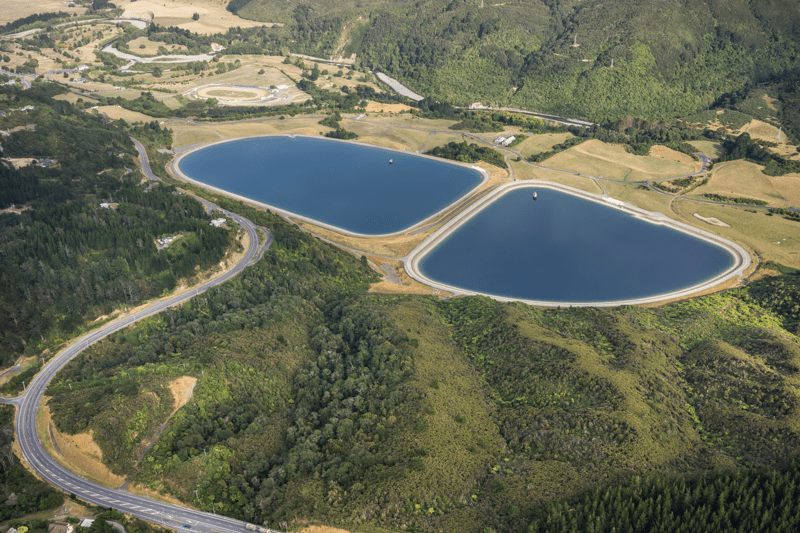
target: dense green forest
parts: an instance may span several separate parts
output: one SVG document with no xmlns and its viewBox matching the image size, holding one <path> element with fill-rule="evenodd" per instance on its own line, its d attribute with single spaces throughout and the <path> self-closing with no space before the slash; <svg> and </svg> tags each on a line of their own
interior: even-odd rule
<svg viewBox="0 0 800 533">
<path fill-rule="evenodd" d="M 720 96 L 753 84 L 774 81 L 797 68 L 800 37 L 800 6 L 792 0 L 759 1 L 737 0 L 668 1 L 638 0 L 607 2 L 600 0 L 542 0 L 483 3 L 478 0 L 359 1 L 305 0 L 232 0 L 227 8 L 245 18 L 284 23 L 285 27 L 273 30 L 273 46 L 323 57 L 357 53 L 360 65 L 389 73 L 432 100 L 449 101 L 463 105 L 476 101 L 497 105 L 508 105 L 604 122 L 629 114 L 650 118 L 685 116 L 712 105 Z"/>
<path fill-rule="evenodd" d="M 193 277 L 198 269 L 217 265 L 234 239 L 231 230 L 212 227 L 202 205 L 187 196 L 177 195 L 173 187 L 148 187 L 137 167 L 138 155 L 129 136 L 133 133 L 144 140 L 171 143 L 171 135 L 154 122 L 147 127 L 130 128 L 122 122 L 112 123 L 94 114 L 84 112 L 67 102 L 51 99 L 63 90 L 52 84 L 37 84 L 27 92 L 8 87 L 0 89 L 0 108 L 7 112 L 0 119 L 0 128 L 6 130 L 23 127 L 3 139 L 3 156 L 14 158 L 35 158 L 44 164 L 33 164 L 16 169 L 7 163 L 0 165 L 0 209 L 16 206 L 19 210 L 0 212 L 0 366 L 7 367 L 21 354 L 36 354 L 74 335 L 83 325 L 122 306 L 133 305 L 172 290 L 180 279 Z M 155 240 L 163 236 L 181 236 L 164 250 L 158 250 Z"/>
</svg>

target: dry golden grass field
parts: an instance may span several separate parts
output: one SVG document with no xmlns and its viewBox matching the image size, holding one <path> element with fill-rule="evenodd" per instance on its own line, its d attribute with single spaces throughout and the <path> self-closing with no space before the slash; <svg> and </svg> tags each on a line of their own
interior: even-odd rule
<svg viewBox="0 0 800 533">
<path fill-rule="evenodd" d="M 245 28 L 261 26 L 272 26 L 268 23 L 262 23 L 243 19 L 226 10 L 227 1 L 217 0 L 116 0 L 115 5 L 125 10 L 124 16 L 134 18 L 149 18 L 155 23 L 162 26 L 176 26 L 196 33 L 210 34 L 223 32 L 232 27 L 240 27 Z M 201 17 L 196 22 L 191 18 L 195 12 Z"/>
<path fill-rule="evenodd" d="M 94 112 L 107 115 L 110 119 L 114 120 L 123 119 L 129 123 L 140 122 L 146 123 L 155 120 L 153 117 L 114 105 L 108 105 L 106 106 L 99 106 L 95 109 L 90 108 L 85 111 L 90 112 Z"/>
<path fill-rule="evenodd" d="M 793 267 L 800 267 L 800 233 L 797 222 L 787 220 L 777 215 L 767 216 L 764 210 L 749 211 L 743 208 L 698 203 L 689 200 L 677 199 L 672 204 L 672 211 L 669 215 L 682 221 L 722 236 L 740 244 L 746 249 L 755 251 L 762 261 L 771 260 Z M 703 223 L 692 215 L 696 212 L 702 216 L 717 218 L 731 227 L 718 227 Z"/>
<path fill-rule="evenodd" d="M 710 141 L 698 140 L 700 141 L 688 141 L 688 144 L 692 145 L 700 152 L 712 159 L 716 159 L 722 155 L 722 148 L 721 144 Z"/>
<path fill-rule="evenodd" d="M 754 139 L 776 142 L 779 146 L 767 148 L 772 152 L 784 157 L 792 159 L 800 159 L 800 153 L 798 153 L 795 146 L 787 143 L 787 136 L 783 132 L 778 139 L 779 128 L 767 123 L 758 120 L 754 120 L 739 130 L 739 133 L 747 133 Z"/>
<path fill-rule="evenodd" d="M 132 54 L 146 56 L 154 56 L 159 55 L 159 47 L 165 48 L 169 54 L 179 51 L 185 51 L 189 50 L 186 46 L 174 44 L 169 44 L 157 41 L 152 41 L 146 37 L 139 37 L 127 43 Z"/>
<path fill-rule="evenodd" d="M 763 174 L 762 166 L 745 161 L 732 161 L 719 164 L 712 170 L 708 183 L 692 191 L 692 195 L 713 194 L 735 197 L 751 198 L 768 202 L 771 207 L 783 207 L 800 206 L 800 174 L 791 174 L 775 177 Z"/>
<path fill-rule="evenodd" d="M 568 150 L 555 155 L 541 163 L 541 165 L 620 181 L 636 181 L 690 174 L 698 171 L 701 165 L 687 156 L 680 158 L 674 151 L 664 148 L 645 156 L 639 156 L 628 153 L 623 145 L 613 145 L 594 140 L 589 140 Z"/>
<path fill-rule="evenodd" d="M 80 15 L 86 13 L 86 8 L 81 6 L 69 7 L 63 1 L 55 0 L 0 0 L 0 24 L 4 24 L 33 14 L 62 11 L 67 13 Z"/>
<path fill-rule="evenodd" d="M 567 132 L 563 133 L 535 134 L 526 138 L 523 142 L 516 146 L 516 150 L 520 152 L 526 158 L 544 152 L 551 150 L 553 146 L 560 144 L 573 137 L 571 133 Z"/>
<path fill-rule="evenodd" d="M 56 100 L 60 100 L 67 101 L 74 104 L 80 100 L 86 102 L 96 102 L 97 100 L 84 96 L 73 93 L 69 93 L 57 95 L 53 97 Z"/>
<path fill-rule="evenodd" d="M 73 435 L 65 434 L 58 431 L 50 416 L 49 407 L 44 400 L 44 405 L 37 420 L 38 431 L 44 445 L 59 462 L 71 470 L 88 478 L 114 488 L 120 487 L 124 483 L 125 478 L 112 473 L 102 461 L 102 451 L 93 439 L 92 432 Z M 52 444 L 53 439 L 63 455 L 56 453 Z M 50 436 L 50 428 L 52 428 L 52 440 Z"/>
<path fill-rule="evenodd" d="M 532 178 L 566 185 L 581 190 L 596 194 L 602 194 L 605 192 L 594 180 L 548 170 L 538 169 L 534 169 L 534 174 Z"/>
<path fill-rule="evenodd" d="M 391 104 L 369 101 L 366 107 L 366 111 L 369 113 L 400 113 L 404 111 L 408 111 L 414 109 L 404 104 Z"/>
</svg>

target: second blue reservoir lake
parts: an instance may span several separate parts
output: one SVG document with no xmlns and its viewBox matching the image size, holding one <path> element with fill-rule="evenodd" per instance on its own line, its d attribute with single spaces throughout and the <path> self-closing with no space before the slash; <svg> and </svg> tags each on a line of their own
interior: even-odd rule
<svg viewBox="0 0 800 533">
<path fill-rule="evenodd" d="M 709 280 L 734 265 L 733 255 L 721 247 L 674 229 L 640 220 L 625 212 L 568 194 L 548 189 L 537 189 L 537 200 L 532 199 L 532 187 L 509 191 L 469 219 L 421 259 L 419 267 L 422 274 L 434 281 L 476 292 L 527 300 L 573 303 L 606 302 L 650 297 L 683 289 Z"/>
<path fill-rule="evenodd" d="M 352 232 L 375 235 L 398 232 L 410 227 L 437 213 L 480 184 L 483 178 L 478 171 L 460 166 L 410 154 L 353 144 L 313 138 L 272 136 L 242 139 L 213 145 L 186 155 L 179 162 L 179 170 L 190 178 L 208 185 Z"/>
</svg>

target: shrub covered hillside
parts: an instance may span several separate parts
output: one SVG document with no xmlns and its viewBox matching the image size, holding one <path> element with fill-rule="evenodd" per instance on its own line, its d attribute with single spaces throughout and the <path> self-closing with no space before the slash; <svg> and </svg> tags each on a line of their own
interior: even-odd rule
<svg viewBox="0 0 800 533">
<path fill-rule="evenodd" d="M 699 508 L 719 483 L 707 476 L 734 476 L 743 496 L 754 498 L 745 479 L 793 478 L 800 445 L 800 345 L 797 338 L 796 275 L 768 278 L 751 286 L 657 308 L 542 310 L 475 297 L 441 301 L 428 297 L 372 295 L 364 292 L 373 275 L 360 260 L 303 234 L 274 215 L 247 213 L 275 232 L 276 241 L 261 262 L 230 282 L 91 347 L 66 368 L 47 389 L 54 420 L 62 432 L 92 431 L 111 470 L 194 505 L 260 524 L 321 522 L 355 526 L 373 525 L 389 531 L 514 531 L 593 522 L 600 504 L 621 510 L 601 526 L 634 525 L 640 516 L 627 510 L 636 494 L 679 501 L 673 512 L 706 527 L 720 516 L 719 508 Z M 140 463 L 141 456 L 175 405 L 168 385 L 184 375 L 198 379 L 191 400 L 175 414 Z M 763 494 L 759 506 L 782 512 L 790 496 Z M 736 518 L 749 525 L 762 518 L 743 509 Z M 558 518 L 579 503 L 586 514 Z"/>
<path fill-rule="evenodd" d="M 431 100 L 444 100 L 464 104 L 476 101 L 521 107 L 604 122 L 627 114 L 650 118 L 685 116 L 714 102 L 720 95 L 737 90 L 749 82 L 765 82 L 797 68 L 800 37 L 800 4 L 792 0 L 617 0 L 515 0 L 507 2 L 482 2 L 478 0 L 428 0 L 391 2 L 372 0 L 337 2 L 329 0 L 232 0 L 228 8 L 246 18 L 285 23 L 286 46 L 295 51 L 326 57 L 357 53 L 362 65 L 395 76 Z"/>
</svg>

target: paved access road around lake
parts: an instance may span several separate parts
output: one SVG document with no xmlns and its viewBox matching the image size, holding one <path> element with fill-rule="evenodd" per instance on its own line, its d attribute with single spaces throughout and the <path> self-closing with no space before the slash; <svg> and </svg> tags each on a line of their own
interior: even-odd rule
<svg viewBox="0 0 800 533">
<path fill-rule="evenodd" d="M 248 233 L 250 240 L 248 248 L 238 263 L 227 272 L 182 294 L 154 302 L 142 310 L 114 321 L 75 340 L 46 364 L 30 384 L 24 393 L 16 398 L 0 399 L 0 403 L 17 405 L 16 436 L 25 460 L 42 478 L 61 489 L 95 505 L 116 509 L 122 512 L 181 531 L 198 531 L 204 533 L 244 533 L 246 523 L 211 513 L 160 502 L 130 493 L 125 490 L 114 489 L 86 480 L 62 466 L 47 453 L 37 433 L 36 423 L 37 415 L 46 387 L 60 369 L 89 346 L 103 339 L 109 335 L 142 319 L 156 314 L 170 307 L 184 302 L 212 287 L 216 286 L 239 274 L 254 260 L 261 249 L 257 227 L 249 220 L 204 201 L 205 205 L 221 212 L 235 221 Z M 151 171 L 141 144 L 134 140 L 142 158 L 143 167 L 149 179 L 158 180 Z M 267 234 L 267 243 L 271 242 L 271 235 Z"/>
</svg>

